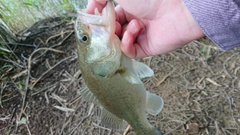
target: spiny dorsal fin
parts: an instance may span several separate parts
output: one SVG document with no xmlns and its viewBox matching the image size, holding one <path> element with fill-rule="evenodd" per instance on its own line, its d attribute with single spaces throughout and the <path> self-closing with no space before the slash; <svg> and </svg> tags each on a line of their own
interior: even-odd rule
<svg viewBox="0 0 240 135">
<path fill-rule="evenodd" d="M 140 79 L 134 74 L 128 70 L 125 70 L 119 74 L 126 80 L 132 84 L 141 84 L 142 83 Z"/>
<path fill-rule="evenodd" d="M 146 100 L 147 98 L 146 103 L 146 111 L 150 114 L 155 116 L 156 115 L 160 112 L 161 112 L 162 109 L 164 105 L 164 103 L 163 99 L 159 96 L 155 94 L 151 93 L 148 91 L 146 93 Z"/>
<path fill-rule="evenodd" d="M 153 76 L 154 74 L 153 70 L 149 67 L 143 63 L 135 61 L 136 60 L 132 60 L 132 65 L 135 73 L 139 78 L 143 78 Z"/>
<path fill-rule="evenodd" d="M 106 127 L 111 128 L 115 130 L 124 130 L 127 126 L 128 125 L 127 122 L 122 119 L 121 119 L 117 117 L 113 114 L 102 107 L 101 110 L 102 110 L 101 119 L 101 123 L 106 126 Z"/>
<path fill-rule="evenodd" d="M 94 104 L 98 104 L 98 101 L 94 95 L 89 89 L 87 86 L 84 86 L 80 91 L 80 92 L 82 95 L 83 99 L 89 102 L 93 102 Z"/>
</svg>

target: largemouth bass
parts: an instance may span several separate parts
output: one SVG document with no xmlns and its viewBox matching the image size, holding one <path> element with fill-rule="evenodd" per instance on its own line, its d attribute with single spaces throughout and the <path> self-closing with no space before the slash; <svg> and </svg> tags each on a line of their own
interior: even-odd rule
<svg viewBox="0 0 240 135">
<path fill-rule="evenodd" d="M 109 0 L 106 5 L 101 14 L 96 10 L 94 15 L 87 14 L 81 11 L 80 11 L 77 19 L 75 23 L 75 32 L 77 43 L 78 58 L 81 72 L 87 86 L 81 90 L 83 96 L 86 100 L 91 101 L 99 106 L 102 110 L 101 117 L 101 123 L 107 127 L 119 130 L 126 128 L 128 122 L 131 126 L 137 135 L 162 135 L 163 133 L 149 123 L 146 116 L 146 112 L 153 115 L 157 115 L 162 110 L 164 103 L 161 97 L 146 90 L 140 78 L 148 77 L 153 75 L 153 71 L 145 64 L 132 60 L 127 57 L 121 52 L 119 39 L 115 34 L 115 14 L 113 1 Z"/>
</svg>

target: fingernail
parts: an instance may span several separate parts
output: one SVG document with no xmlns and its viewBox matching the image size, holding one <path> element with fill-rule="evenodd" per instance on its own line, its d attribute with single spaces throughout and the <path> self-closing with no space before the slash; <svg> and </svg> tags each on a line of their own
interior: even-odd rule
<svg viewBox="0 0 240 135">
<path fill-rule="evenodd" d="M 131 25 L 132 33 L 134 34 L 138 31 L 136 25 L 137 21 L 136 23 L 136 20 L 132 20 L 134 21 L 131 21 Z"/>
<path fill-rule="evenodd" d="M 130 40 L 128 34 L 129 36 L 129 32 L 127 31 L 125 31 L 123 35 L 122 41 L 124 44 L 128 44 Z"/>
</svg>

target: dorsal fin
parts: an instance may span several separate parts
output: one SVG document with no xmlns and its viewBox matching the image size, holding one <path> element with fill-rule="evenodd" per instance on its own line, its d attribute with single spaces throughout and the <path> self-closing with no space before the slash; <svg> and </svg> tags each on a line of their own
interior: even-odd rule
<svg viewBox="0 0 240 135">
<path fill-rule="evenodd" d="M 164 103 L 163 99 L 159 96 L 155 94 L 151 93 L 148 91 L 146 93 L 146 100 L 147 98 L 146 103 L 146 111 L 150 114 L 155 116 L 156 115 L 160 112 L 161 112 L 162 109 L 164 105 Z"/>
<path fill-rule="evenodd" d="M 153 76 L 154 74 L 153 70 L 149 67 L 143 63 L 135 61 L 136 60 L 132 60 L 132 65 L 135 73 L 139 78 L 143 78 Z"/>
<path fill-rule="evenodd" d="M 106 127 L 111 128 L 115 130 L 124 130 L 127 126 L 128 125 L 126 121 L 117 117 L 113 114 L 104 108 L 102 106 L 101 111 L 102 109 L 101 118 L 101 123 L 106 126 Z"/>
</svg>

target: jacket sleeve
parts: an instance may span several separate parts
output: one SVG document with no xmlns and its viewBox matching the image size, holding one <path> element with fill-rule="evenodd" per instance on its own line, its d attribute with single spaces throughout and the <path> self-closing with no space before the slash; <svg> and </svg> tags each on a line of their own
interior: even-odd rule
<svg viewBox="0 0 240 135">
<path fill-rule="evenodd" d="M 221 49 L 226 50 L 236 47 L 240 47 L 240 0 L 184 0 L 184 2 L 186 6 L 192 15 L 195 20 L 201 28 L 207 37 L 208 37 L 217 45 L 221 48 Z"/>
</svg>

